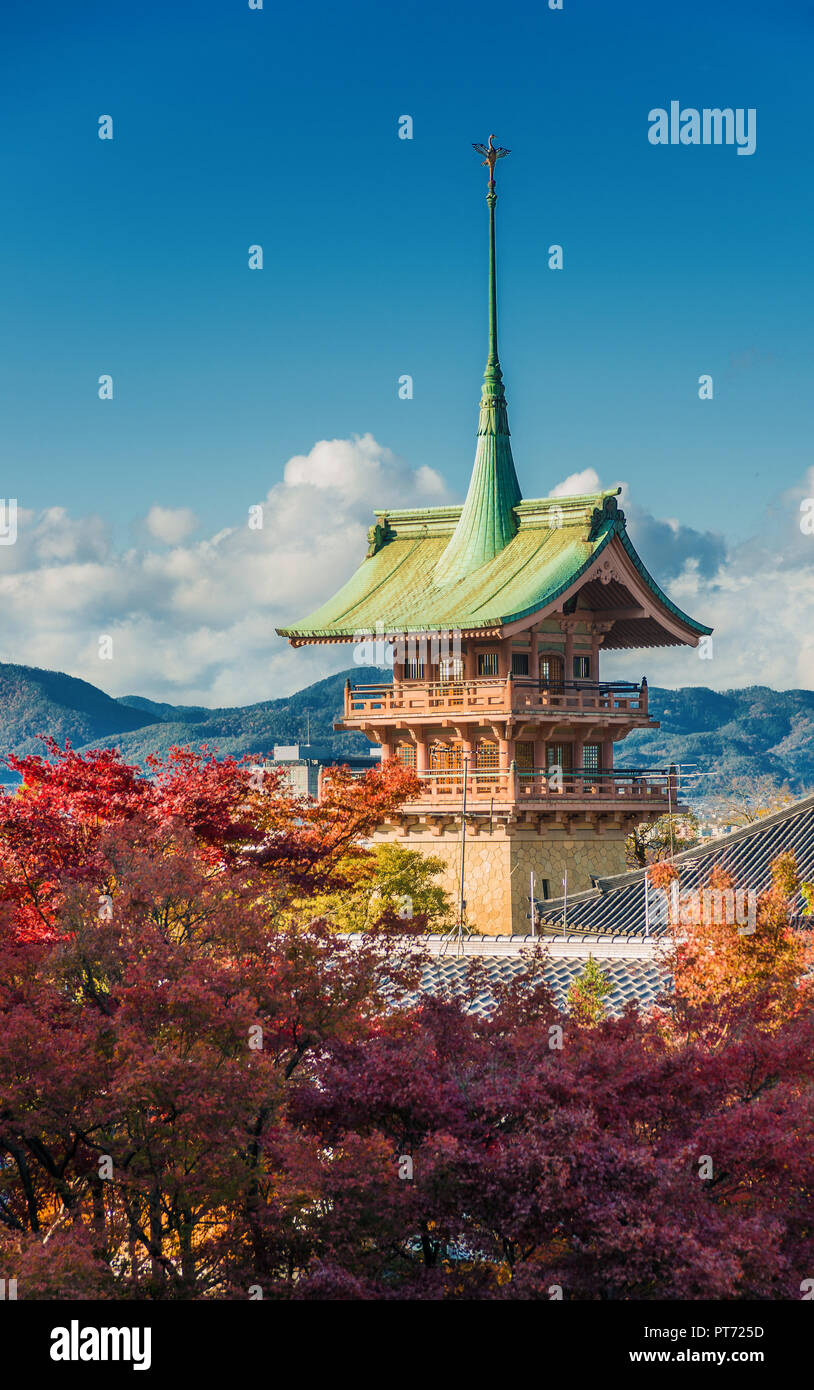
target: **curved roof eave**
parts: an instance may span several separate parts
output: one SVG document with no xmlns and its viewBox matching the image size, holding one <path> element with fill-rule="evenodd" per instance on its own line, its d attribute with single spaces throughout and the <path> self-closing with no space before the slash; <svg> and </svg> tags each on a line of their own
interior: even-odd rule
<svg viewBox="0 0 814 1390">
<path fill-rule="evenodd" d="M 680 623 L 699 636 L 710 635 L 713 629 L 696 621 L 677 606 L 664 592 L 650 574 L 635 549 L 627 533 L 625 526 L 614 519 L 607 524 L 607 532 L 580 569 L 563 584 L 546 596 L 544 604 L 537 604 L 516 613 L 502 616 L 498 621 L 505 625 L 522 620 L 547 607 L 576 588 L 580 581 L 593 566 L 597 559 L 610 544 L 614 537 L 618 537 L 631 561 L 647 587 L 660 604 Z"/>
</svg>

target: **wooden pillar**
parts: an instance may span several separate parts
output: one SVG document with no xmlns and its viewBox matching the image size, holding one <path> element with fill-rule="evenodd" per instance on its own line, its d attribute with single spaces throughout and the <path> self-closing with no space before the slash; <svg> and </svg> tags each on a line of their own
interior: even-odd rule
<svg viewBox="0 0 814 1390">
<path fill-rule="evenodd" d="M 570 624 L 565 634 L 564 678 L 566 685 L 572 683 L 574 678 L 573 666 L 574 648 L 574 637 L 573 628 Z"/>
<path fill-rule="evenodd" d="M 594 682 L 599 682 L 599 649 L 601 638 L 597 632 L 591 632 L 591 664 L 590 679 Z"/>
<path fill-rule="evenodd" d="M 529 676 L 535 681 L 539 680 L 539 628 L 535 627 L 531 630 L 530 637 L 529 660 Z"/>
<path fill-rule="evenodd" d="M 416 732 L 416 773 L 426 772 L 428 764 L 428 750 L 426 738 L 423 733 Z"/>
</svg>

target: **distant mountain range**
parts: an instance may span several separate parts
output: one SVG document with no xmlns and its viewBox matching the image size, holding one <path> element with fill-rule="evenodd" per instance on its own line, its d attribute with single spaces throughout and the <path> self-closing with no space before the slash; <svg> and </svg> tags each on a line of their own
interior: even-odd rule
<svg viewBox="0 0 814 1390">
<path fill-rule="evenodd" d="M 0 758 L 42 751 L 41 735 L 49 735 L 62 744 L 67 738 L 75 749 L 115 745 L 129 762 L 142 763 L 151 752 L 165 754 L 171 745 L 208 745 L 222 754 L 235 756 L 271 754 L 275 744 L 305 743 L 309 730 L 311 742 L 331 745 L 337 752 L 348 754 L 368 752 L 370 745 L 362 734 L 333 732 L 333 721 L 342 709 L 344 682 L 348 675 L 358 683 L 380 682 L 385 676 L 375 668 L 357 667 L 314 684 L 291 696 L 242 707 L 212 708 L 159 703 L 140 696 L 112 698 L 88 682 L 62 673 L 0 663 Z"/>
<path fill-rule="evenodd" d="M 0 756 L 41 751 L 43 733 L 77 748 L 116 745 L 128 761 L 142 763 L 150 752 L 166 753 L 171 744 L 208 745 L 220 753 L 238 756 L 270 754 L 275 744 L 305 742 L 308 728 L 312 742 L 329 743 L 339 754 L 361 753 L 370 747 L 362 734 L 335 733 L 332 726 L 341 711 L 345 679 L 360 684 L 382 682 L 387 674 L 375 668 L 355 667 L 309 686 L 290 696 L 243 707 L 211 708 L 155 702 L 137 695 L 113 699 L 93 685 L 62 673 L 0 663 Z M 692 774 L 703 774 L 686 784 L 691 796 L 725 790 L 734 777 L 768 778 L 801 794 L 814 785 L 814 691 L 778 691 L 763 686 L 723 692 L 693 686 L 674 690 L 650 687 L 650 710 L 662 728 L 633 732 L 616 751 L 618 765 L 657 768 L 676 762 Z"/>
</svg>

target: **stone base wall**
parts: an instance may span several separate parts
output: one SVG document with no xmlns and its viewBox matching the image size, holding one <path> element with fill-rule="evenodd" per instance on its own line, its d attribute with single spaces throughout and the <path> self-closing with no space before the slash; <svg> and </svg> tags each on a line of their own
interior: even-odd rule
<svg viewBox="0 0 814 1390">
<path fill-rule="evenodd" d="M 591 878 L 623 873 L 626 868 L 624 846 L 626 831 L 613 829 L 599 836 L 593 831 L 566 833 L 499 825 L 490 833 L 466 834 L 465 891 L 467 925 L 476 932 L 488 935 L 527 934 L 531 929 L 529 915 L 530 873 L 535 873 L 537 899 L 543 898 L 543 879 L 549 880 L 549 897 L 562 897 L 562 879 L 567 868 L 569 896 L 592 887 Z M 439 880 L 457 907 L 460 894 L 461 827 L 448 827 L 438 835 L 421 826 L 402 827 L 386 826 L 375 833 L 376 841 L 395 841 L 407 848 L 442 860 L 446 867 Z"/>
</svg>

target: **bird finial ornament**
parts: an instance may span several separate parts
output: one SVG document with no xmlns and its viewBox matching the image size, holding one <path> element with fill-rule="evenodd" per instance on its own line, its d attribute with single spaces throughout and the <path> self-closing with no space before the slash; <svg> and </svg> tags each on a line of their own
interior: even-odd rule
<svg viewBox="0 0 814 1390">
<path fill-rule="evenodd" d="M 490 172 L 490 182 L 494 183 L 494 167 L 497 160 L 504 157 L 510 153 L 509 148 L 497 147 L 493 144 L 494 137 L 491 133 L 488 138 L 488 146 L 478 143 L 473 142 L 473 149 L 484 156 L 482 163 L 488 167 Z"/>
</svg>

